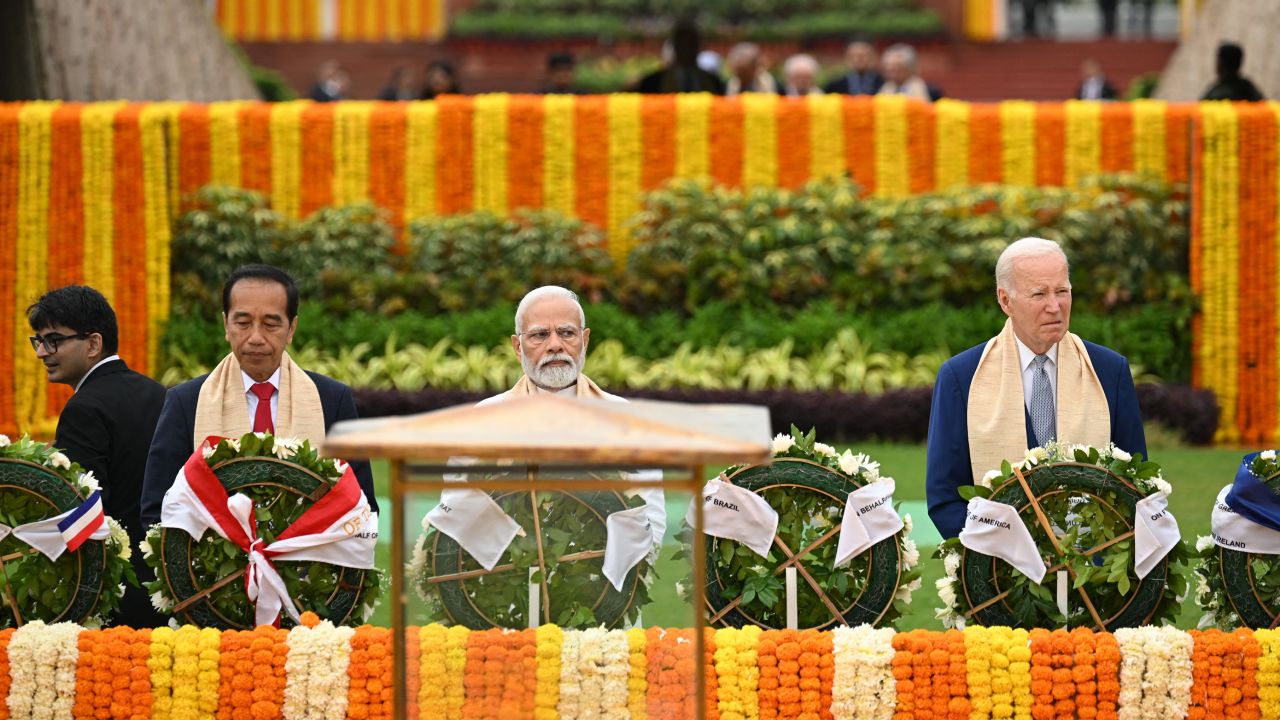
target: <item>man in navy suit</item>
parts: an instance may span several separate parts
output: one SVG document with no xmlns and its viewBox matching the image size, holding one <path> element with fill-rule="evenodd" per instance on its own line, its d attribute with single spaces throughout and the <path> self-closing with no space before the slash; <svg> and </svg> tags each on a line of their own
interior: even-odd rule
<svg viewBox="0 0 1280 720">
<path fill-rule="evenodd" d="M 957 491 L 998 466 L 1001 457 L 1017 464 L 1024 450 L 1044 445 L 1050 441 L 1104 445 L 1110 442 L 1129 453 L 1146 455 L 1145 437 L 1128 360 L 1113 350 L 1082 340 L 1068 332 L 1072 296 L 1066 255 L 1055 242 L 1038 238 L 1025 238 L 1012 243 L 1001 255 L 996 266 L 997 298 L 1008 319 L 1003 333 L 948 360 L 940 369 L 934 388 L 928 435 L 926 490 L 930 517 L 944 539 L 958 535 L 966 520 L 966 502 Z"/>
<path fill-rule="evenodd" d="M 335 422 L 358 417 L 350 388 L 318 373 L 302 372 L 284 352 L 297 326 L 298 291 L 291 277 L 281 269 L 264 265 L 249 265 L 232 272 L 223 289 L 224 327 L 232 352 L 213 372 L 168 389 L 151 444 L 142 489 L 141 518 L 145 528 L 160 520 L 163 497 L 183 464 L 195 449 L 198 435 L 238 436 L 251 429 L 310 439 L 314 445 Z M 371 472 L 367 460 L 350 463 L 373 511 L 377 511 Z"/>
</svg>

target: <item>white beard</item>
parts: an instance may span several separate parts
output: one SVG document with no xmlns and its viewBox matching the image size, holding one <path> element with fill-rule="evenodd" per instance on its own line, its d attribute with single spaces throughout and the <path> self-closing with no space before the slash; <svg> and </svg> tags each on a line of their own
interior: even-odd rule
<svg viewBox="0 0 1280 720">
<path fill-rule="evenodd" d="M 574 358 L 566 353 L 558 353 L 544 356 L 536 368 L 528 357 L 521 352 L 521 364 L 525 373 L 535 385 L 543 389 L 555 391 L 568 387 L 576 382 L 580 373 L 582 357 Z M 550 362 L 563 361 L 568 365 L 546 367 Z"/>
</svg>

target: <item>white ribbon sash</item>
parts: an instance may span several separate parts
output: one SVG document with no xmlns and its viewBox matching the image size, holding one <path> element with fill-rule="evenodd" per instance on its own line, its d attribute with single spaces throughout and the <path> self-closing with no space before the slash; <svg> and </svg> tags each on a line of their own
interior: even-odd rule
<svg viewBox="0 0 1280 720">
<path fill-rule="evenodd" d="M 876 544 L 900 531 L 905 525 L 894 509 L 892 498 L 894 483 L 886 481 L 878 481 L 859 488 L 848 495 L 843 516 L 834 566 L 839 567 Z"/>
<path fill-rule="evenodd" d="M 1225 501 L 1232 487 L 1229 483 L 1218 494 L 1212 514 L 1211 523 L 1211 531 L 1215 544 L 1227 549 L 1244 552 L 1273 555 L 1280 555 L 1280 532 L 1256 523 L 1236 513 Z"/>
<path fill-rule="evenodd" d="M 1135 572 L 1139 579 L 1145 578 L 1151 571 L 1180 541 L 1181 537 L 1177 523 L 1172 513 L 1167 510 L 1167 495 L 1163 492 L 1158 492 L 1137 502 L 1135 508 Z"/>
<path fill-rule="evenodd" d="M 485 492 L 466 489 L 447 489 L 442 492 L 439 504 L 426 515 L 427 523 L 454 540 L 486 570 L 492 570 L 515 537 L 524 533 L 519 525 Z"/>
<path fill-rule="evenodd" d="M 206 441 L 188 460 L 165 495 L 160 519 L 163 527 L 184 530 L 198 541 L 209 528 L 249 554 L 246 575 L 246 594 L 255 605 L 255 624 L 274 625 L 282 610 L 297 622 L 300 617 L 281 577 L 273 565 L 273 560 L 313 561 L 361 569 L 373 569 L 377 536 L 377 515 L 372 512 L 349 466 L 335 486 L 267 546 L 257 535 L 252 500 L 241 493 L 228 497 L 225 490 L 204 461 L 202 451 Z"/>
<path fill-rule="evenodd" d="M 762 557 L 766 556 L 771 548 L 778 524 L 778 514 L 761 496 L 716 478 L 707 482 L 702 491 L 705 534 L 740 542 Z M 692 503 L 685 519 L 691 527 L 694 523 L 694 507 Z"/>
<path fill-rule="evenodd" d="M 12 534 L 53 561 L 56 561 L 67 549 L 67 543 L 59 527 L 60 522 L 76 510 L 73 509 L 54 517 L 13 527 L 0 523 L 0 541 Z M 105 522 L 90 535 L 89 539 L 102 541 L 110 538 L 110 528 Z"/>
<path fill-rule="evenodd" d="M 622 511 L 611 513 L 606 519 L 607 538 L 603 566 L 603 573 L 616 590 L 622 591 L 625 579 L 630 570 L 649 555 L 653 546 L 652 533 L 647 506 L 642 505 Z"/>
<path fill-rule="evenodd" d="M 1014 507 L 979 497 L 969 499 L 966 523 L 959 536 L 962 545 L 972 550 L 1002 559 L 1024 575 L 1038 584 L 1045 576 L 1047 568 L 1028 530 Z"/>
</svg>

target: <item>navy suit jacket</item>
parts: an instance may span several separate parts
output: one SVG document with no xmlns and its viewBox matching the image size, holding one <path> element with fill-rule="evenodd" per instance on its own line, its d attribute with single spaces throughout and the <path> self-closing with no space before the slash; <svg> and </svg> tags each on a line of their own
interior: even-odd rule
<svg viewBox="0 0 1280 720">
<path fill-rule="evenodd" d="M 141 517 L 144 528 L 159 522 L 164 494 L 172 484 L 179 470 L 194 450 L 193 441 L 195 415 L 200 389 L 206 379 L 207 374 L 168 389 L 151 444 L 142 488 Z M 328 377 L 308 371 L 307 375 L 314 381 L 321 401 L 326 431 L 337 421 L 357 418 L 357 412 L 350 388 Z M 367 461 L 352 461 L 351 467 L 373 511 L 378 511 L 370 466 Z"/>
<path fill-rule="evenodd" d="M 952 357 L 941 367 L 934 387 L 928 434 L 926 477 L 926 492 L 930 518 L 944 539 L 957 536 L 964 525 L 967 501 L 961 498 L 958 490 L 961 485 L 973 485 L 967 430 L 967 410 L 970 386 L 986 342 Z M 1145 436 L 1131 373 L 1127 359 L 1111 349 L 1085 341 L 1084 345 L 1106 396 L 1110 417 L 1111 441 L 1118 447 L 1132 454 L 1140 453 L 1146 458 Z M 1043 444 L 1036 440 L 1029 415 L 1024 410 L 1025 430 L 1029 449 Z"/>
</svg>

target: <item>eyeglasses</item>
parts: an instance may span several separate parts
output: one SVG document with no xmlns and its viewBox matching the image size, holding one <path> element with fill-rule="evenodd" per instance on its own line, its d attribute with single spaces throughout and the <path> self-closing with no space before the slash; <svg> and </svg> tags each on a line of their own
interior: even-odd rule
<svg viewBox="0 0 1280 720">
<path fill-rule="evenodd" d="M 54 354 L 58 351 L 59 344 L 65 341 L 70 340 L 86 339 L 92 334 L 78 334 L 65 336 L 56 333 L 44 336 L 31 336 L 29 340 L 34 351 L 38 351 L 42 344 L 47 353 Z"/>
<path fill-rule="evenodd" d="M 517 334 L 523 337 L 533 346 L 541 346 L 550 340 L 553 331 L 543 329 L 539 329 Z M 567 344 L 573 344 L 578 342 L 581 336 L 581 331 L 575 327 L 561 327 L 554 331 L 557 337 L 563 342 Z"/>
</svg>

